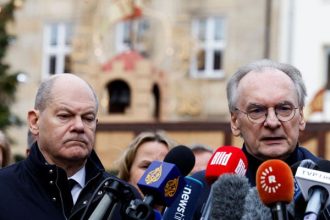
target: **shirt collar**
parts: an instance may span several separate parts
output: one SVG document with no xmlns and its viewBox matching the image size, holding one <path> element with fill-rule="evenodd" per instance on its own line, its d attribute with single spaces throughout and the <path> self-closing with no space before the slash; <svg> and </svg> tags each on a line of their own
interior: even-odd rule
<svg viewBox="0 0 330 220">
<path fill-rule="evenodd" d="M 86 170 L 84 165 L 80 170 L 77 171 L 74 175 L 67 179 L 74 179 L 80 186 L 81 187 L 83 188 L 85 186 Z"/>
</svg>

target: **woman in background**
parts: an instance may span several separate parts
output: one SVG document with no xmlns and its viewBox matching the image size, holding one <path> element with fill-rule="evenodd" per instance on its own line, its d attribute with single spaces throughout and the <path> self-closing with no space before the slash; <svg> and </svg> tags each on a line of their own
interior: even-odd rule
<svg viewBox="0 0 330 220">
<path fill-rule="evenodd" d="M 117 168 L 118 168 L 118 177 L 130 183 L 134 186 L 140 191 L 141 195 L 143 195 L 139 189 L 137 183 L 144 173 L 150 164 L 155 160 L 162 161 L 171 148 L 175 146 L 175 142 L 168 137 L 162 132 L 142 132 L 134 138 L 120 158 Z"/>
</svg>

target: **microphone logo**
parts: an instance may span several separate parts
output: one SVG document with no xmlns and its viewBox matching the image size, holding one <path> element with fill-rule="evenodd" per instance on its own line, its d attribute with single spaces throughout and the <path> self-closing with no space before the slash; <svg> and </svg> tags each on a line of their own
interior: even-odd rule
<svg viewBox="0 0 330 220">
<path fill-rule="evenodd" d="M 273 169 L 271 166 L 264 168 L 264 171 L 262 171 L 260 179 L 261 187 L 265 192 L 272 193 L 276 193 L 279 188 L 281 187 L 281 183 L 280 183 L 276 181 L 276 177 L 273 173 Z"/>
<path fill-rule="evenodd" d="M 221 165 L 225 166 L 227 165 L 230 158 L 232 154 L 233 153 L 220 152 L 216 152 L 210 164 L 211 165 Z"/>
<path fill-rule="evenodd" d="M 240 176 L 244 176 L 247 170 L 246 166 L 243 160 L 241 159 L 240 159 L 235 170 L 235 173 Z"/>
<path fill-rule="evenodd" d="M 145 180 L 146 184 L 150 184 L 155 182 L 158 181 L 162 174 L 162 165 L 159 165 L 161 166 L 155 168 L 155 169 L 151 171 L 146 175 Z"/>
<path fill-rule="evenodd" d="M 173 197 L 175 195 L 178 188 L 179 182 L 179 175 L 178 177 L 168 181 L 165 186 L 164 189 L 165 197 Z"/>
</svg>

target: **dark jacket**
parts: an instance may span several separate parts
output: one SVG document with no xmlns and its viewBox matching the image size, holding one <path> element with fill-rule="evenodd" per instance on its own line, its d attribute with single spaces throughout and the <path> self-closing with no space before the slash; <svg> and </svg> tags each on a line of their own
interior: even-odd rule
<svg viewBox="0 0 330 220">
<path fill-rule="evenodd" d="M 38 145 L 34 144 L 27 159 L 0 170 L 0 219 L 12 220 L 25 219 L 42 220 L 81 219 L 88 205 L 84 220 L 88 218 L 98 204 L 105 192 L 108 192 L 106 185 L 115 181 L 118 181 L 122 187 L 120 191 L 119 200 L 117 207 L 114 212 L 114 217 L 111 219 L 122 219 L 124 210 L 132 199 L 139 197 L 137 192 L 133 187 L 113 176 L 106 173 L 99 159 L 93 150 L 86 164 L 86 185 L 82 190 L 76 203 L 71 210 L 72 202 L 71 195 L 68 184 L 66 172 L 61 168 L 47 163 L 40 151 Z"/>
<path fill-rule="evenodd" d="M 194 217 L 194 220 L 199 220 L 203 211 L 203 206 L 204 206 L 206 202 L 210 192 L 211 186 L 207 184 L 205 177 L 205 171 L 206 170 L 198 172 L 191 176 L 201 181 L 205 184 L 205 186 L 198 201 L 197 202 L 197 206 Z M 264 162 L 257 159 L 248 153 L 246 149 L 245 145 L 243 145 L 242 150 L 247 158 L 248 162 L 248 168 L 246 174 L 247 179 L 248 178 L 249 182 L 252 187 L 256 185 L 255 178 L 256 180 L 256 174 L 258 167 Z M 290 166 L 299 161 L 306 159 L 310 159 L 315 162 L 319 161 L 320 159 L 303 147 L 299 146 L 297 146 L 295 150 L 285 162 Z"/>
</svg>

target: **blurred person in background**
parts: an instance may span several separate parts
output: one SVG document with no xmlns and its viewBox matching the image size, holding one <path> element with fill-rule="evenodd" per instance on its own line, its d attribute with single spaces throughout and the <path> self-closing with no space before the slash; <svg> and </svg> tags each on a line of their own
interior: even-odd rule
<svg viewBox="0 0 330 220">
<path fill-rule="evenodd" d="M 137 185 L 138 182 L 150 164 L 155 160 L 162 161 L 171 148 L 175 146 L 175 142 L 167 136 L 166 136 L 164 132 L 147 132 L 142 132 L 133 139 L 124 152 L 121 156 L 117 164 L 118 174 L 119 178 L 130 183 L 134 186 L 140 191 Z M 141 195 L 143 195 L 141 191 Z"/>
<path fill-rule="evenodd" d="M 7 138 L 3 132 L 1 130 L 0 132 L 0 168 L 4 167 L 9 165 L 11 161 L 11 152 L 9 142 Z"/>
<path fill-rule="evenodd" d="M 199 171 L 207 169 L 206 168 L 209 160 L 213 154 L 213 150 L 207 146 L 200 144 L 196 144 L 191 146 L 191 149 L 195 157 L 195 164 L 191 172 L 191 174 L 193 174 Z"/>
</svg>

